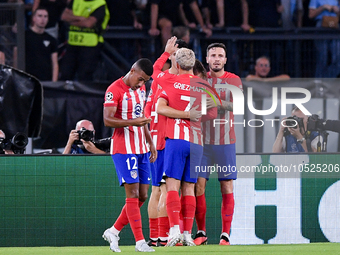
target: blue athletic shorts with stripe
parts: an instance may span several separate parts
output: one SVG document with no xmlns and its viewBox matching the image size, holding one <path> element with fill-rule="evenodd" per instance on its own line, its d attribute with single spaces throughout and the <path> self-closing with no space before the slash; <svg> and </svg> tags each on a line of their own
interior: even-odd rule
<svg viewBox="0 0 340 255">
<path fill-rule="evenodd" d="M 159 187 L 162 181 L 163 176 L 164 172 L 164 159 L 165 149 L 161 150 L 157 150 L 157 158 L 155 162 L 154 163 L 150 163 L 151 172 L 152 186 L 156 186 Z"/>
<path fill-rule="evenodd" d="M 219 181 L 224 180 L 237 179 L 236 157 L 236 153 L 235 144 L 217 145 L 205 144 L 203 150 L 203 154 L 201 163 L 201 167 L 199 172 L 198 177 L 202 177 L 208 180 L 211 172 L 207 170 L 213 166 L 215 166 L 214 171 L 218 173 L 218 177 Z"/>
<path fill-rule="evenodd" d="M 140 154 L 121 154 L 117 153 L 112 155 L 113 162 L 114 162 L 119 182 L 121 186 L 126 183 L 129 184 L 135 183 L 146 184 L 150 184 L 150 164 L 149 157 L 150 153 Z"/>
<path fill-rule="evenodd" d="M 203 151 L 203 147 L 197 144 L 191 143 L 187 141 L 179 139 L 167 139 L 166 141 L 164 163 L 164 167 L 165 175 L 168 177 L 187 182 L 196 183 L 197 181 L 198 172 L 195 172 L 195 163 L 200 162 L 202 157 Z"/>
</svg>

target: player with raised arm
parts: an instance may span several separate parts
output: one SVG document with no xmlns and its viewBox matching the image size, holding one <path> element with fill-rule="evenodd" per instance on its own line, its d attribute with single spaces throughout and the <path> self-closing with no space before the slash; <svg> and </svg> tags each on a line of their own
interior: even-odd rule
<svg viewBox="0 0 340 255">
<path fill-rule="evenodd" d="M 190 246 L 195 245 L 191 237 L 191 230 L 195 213 L 196 201 L 194 195 L 194 186 L 197 179 L 197 175 L 193 162 L 200 162 L 203 150 L 202 144 L 203 140 L 200 116 L 194 121 L 182 117 L 183 111 L 187 112 L 188 117 L 190 117 L 190 109 L 200 110 L 200 97 L 203 91 L 193 85 L 193 78 L 204 83 L 206 82 L 193 74 L 193 68 L 195 61 L 194 51 L 183 48 L 176 51 L 176 64 L 179 71 L 179 75 L 165 78 L 159 81 L 162 86 L 163 90 L 158 100 L 157 113 L 168 117 L 167 122 L 164 167 L 166 177 L 167 175 L 166 184 L 167 192 L 166 205 L 171 227 L 167 246 L 175 246 L 182 238 L 179 225 L 179 215 L 181 209 L 183 214 L 183 245 Z M 171 52 L 167 52 L 167 46 L 165 51 L 159 59 L 159 60 L 168 58 Z M 172 37 L 166 45 L 174 45 L 176 37 Z M 182 195 L 182 199 L 179 198 L 179 188 L 181 188 Z M 193 97 L 194 91 L 197 97 Z M 215 114 L 217 114 L 216 107 Z"/>
<path fill-rule="evenodd" d="M 167 239 L 169 230 L 169 221 L 166 210 L 166 192 L 165 181 L 163 177 L 164 170 L 163 169 L 165 141 L 166 117 L 162 115 L 157 114 L 156 110 L 157 104 L 157 100 L 162 90 L 160 83 L 158 81 L 158 77 L 164 77 L 176 75 L 178 74 L 178 70 L 176 67 L 175 54 L 178 48 L 188 48 L 188 45 L 182 39 L 177 39 L 175 43 L 171 48 L 175 49 L 176 45 L 178 46 L 170 56 L 171 64 L 171 68 L 162 72 L 162 70 L 164 63 L 164 59 L 160 59 L 155 62 L 153 76 L 152 74 L 153 81 L 151 85 L 151 89 L 149 95 L 145 108 L 145 116 L 151 118 L 150 127 L 150 133 L 157 150 L 157 160 L 151 164 L 152 190 L 149 201 L 148 206 L 149 223 L 150 235 L 148 244 L 151 246 L 163 246 L 167 243 Z M 187 113 L 183 112 L 183 118 L 185 118 Z"/>
</svg>

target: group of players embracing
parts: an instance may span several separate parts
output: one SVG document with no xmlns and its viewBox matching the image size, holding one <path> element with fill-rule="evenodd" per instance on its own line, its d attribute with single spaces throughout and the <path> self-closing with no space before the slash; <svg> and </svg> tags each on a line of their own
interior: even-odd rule
<svg viewBox="0 0 340 255">
<path fill-rule="evenodd" d="M 151 246 L 193 246 L 207 243 L 206 224 L 206 205 L 205 190 L 210 171 L 196 171 L 196 166 L 205 167 L 217 165 L 236 167 L 235 132 L 230 122 L 233 118 L 233 100 L 231 91 L 222 84 L 234 85 L 242 89 L 242 84 L 239 76 L 223 70 L 226 63 L 226 46 L 222 43 L 213 43 L 208 46 L 206 60 L 209 66 L 208 74 L 203 65 L 182 40 L 173 37 L 168 40 L 164 52 L 153 65 L 149 59 L 141 59 L 135 62 L 127 74 L 110 85 L 105 93 L 104 112 L 104 125 L 115 128 L 112 137 L 111 152 L 120 184 L 125 188 L 126 202 L 116 222 L 104 232 L 103 238 L 110 243 L 110 249 L 115 252 L 121 251 L 118 245 L 120 231 L 129 223 L 136 241 L 136 251 L 147 252 L 155 251 Z M 218 175 L 222 197 L 221 215 L 222 219 L 222 231 L 219 245 L 230 245 L 229 237 L 234 208 L 233 181 L 237 178 L 237 172 L 222 172 Z M 151 173 L 152 189 L 148 207 L 150 238 L 147 243 L 143 235 L 140 208 L 147 198 Z M 146 101 L 145 81 L 153 79 L 149 95 Z M 193 240 L 191 232 L 195 217 L 198 231 Z M 161 71 L 168 58 L 172 61 L 170 69 Z M 215 125 L 213 119 L 226 119 L 224 124 Z"/>
</svg>

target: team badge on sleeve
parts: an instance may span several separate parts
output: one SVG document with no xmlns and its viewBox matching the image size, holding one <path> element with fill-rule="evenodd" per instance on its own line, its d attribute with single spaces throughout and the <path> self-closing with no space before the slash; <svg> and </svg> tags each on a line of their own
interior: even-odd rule
<svg viewBox="0 0 340 255">
<path fill-rule="evenodd" d="M 113 96 L 112 92 L 108 92 L 106 95 L 106 101 L 112 101 L 113 100 Z"/>
</svg>

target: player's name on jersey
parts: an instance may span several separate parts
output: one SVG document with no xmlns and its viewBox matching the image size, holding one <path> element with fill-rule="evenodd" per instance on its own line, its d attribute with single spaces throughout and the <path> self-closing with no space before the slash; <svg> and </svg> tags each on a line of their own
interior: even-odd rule
<svg viewBox="0 0 340 255">
<path fill-rule="evenodd" d="M 177 89 L 183 90 L 186 91 L 200 92 L 204 92 L 204 90 L 200 87 L 196 85 L 192 86 L 190 85 L 177 82 L 174 83 L 174 88 Z"/>
</svg>

